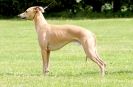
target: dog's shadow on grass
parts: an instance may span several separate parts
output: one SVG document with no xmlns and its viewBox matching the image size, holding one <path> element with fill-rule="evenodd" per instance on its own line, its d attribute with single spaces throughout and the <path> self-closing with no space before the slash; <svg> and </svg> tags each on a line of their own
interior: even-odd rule
<svg viewBox="0 0 133 87">
<path fill-rule="evenodd" d="M 65 72 L 63 73 L 59 73 L 49 72 L 49 74 L 45 75 L 44 74 L 40 72 L 41 73 L 30 74 L 32 73 L 22 73 L 8 72 L 2 72 L 1 71 L 0 76 L 18 76 L 22 77 L 29 76 L 43 76 L 56 77 L 63 77 L 61 76 L 69 77 L 73 77 L 84 76 L 88 76 L 99 75 L 99 72 L 86 72 L 76 73 L 72 73 L 68 72 L 70 73 Z"/>
<path fill-rule="evenodd" d="M 133 71 L 127 70 L 121 70 L 117 71 L 107 72 L 107 76 L 109 74 L 133 74 Z"/>
<path fill-rule="evenodd" d="M 85 72 L 73 73 L 69 72 L 68 74 L 68 72 L 64 73 L 66 72 L 62 73 L 52 73 L 52 72 L 47 76 L 60 77 L 64 76 L 67 77 L 80 77 L 84 76 L 82 77 L 91 76 L 99 75 L 99 72 Z"/>
<path fill-rule="evenodd" d="M 93 72 L 83 72 L 74 74 L 72 73 L 73 74 L 68 73 L 70 74 L 64 73 L 57 74 L 51 73 L 47 76 L 53 76 L 60 77 L 64 76 L 69 77 L 85 77 L 92 76 L 90 77 L 96 76 L 100 76 L 101 74 L 100 73 L 96 71 L 91 71 Z M 133 71 L 125 70 L 126 71 L 119 70 L 121 71 L 111 71 L 113 72 L 106 71 L 105 76 L 111 75 L 109 76 L 119 75 L 128 74 L 126 75 L 131 74 L 133 74 Z"/>
<path fill-rule="evenodd" d="M 41 76 L 42 74 L 41 73 L 39 74 L 40 73 L 36 74 L 31 74 L 19 73 L 7 72 L 5 73 L 0 73 L 0 76 Z"/>
<path fill-rule="evenodd" d="M 70 77 L 76 77 L 81 76 L 79 77 L 84 76 L 82 77 L 91 76 L 97 76 L 101 74 L 98 72 L 93 71 L 91 72 L 86 72 L 72 73 L 68 72 L 70 73 L 65 72 L 67 73 L 63 72 L 65 73 L 57 73 L 51 72 L 48 74 L 45 76 L 53 77 L 63 77 L 61 76 Z M 40 72 L 41 73 L 32 73 L 34 74 L 28 73 L 19 73 L 9 72 L 3 73 L 5 72 L 2 73 L 1 71 L 0 76 L 22 76 L 20 77 L 29 76 L 44 76 L 46 75 L 42 75 L 44 74 Z M 105 76 L 108 75 L 106 76 L 111 75 L 125 74 L 133 74 L 133 71 L 125 70 L 126 71 L 119 70 L 121 71 L 116 71 L 108 72 L 110 71 L 106 72 Z"/>
</svg>

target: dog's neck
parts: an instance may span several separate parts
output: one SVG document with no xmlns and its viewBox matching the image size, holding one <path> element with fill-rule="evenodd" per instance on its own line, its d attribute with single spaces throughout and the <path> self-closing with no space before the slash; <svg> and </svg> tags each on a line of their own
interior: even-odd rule
<svg viewBox="0 0 133 87">
<path fill-rule="evenodd" d="M 43 15 L 40 11 L 38 12 L 37 12 L 33 20 L 35 24 L 36 31 L 40 30 L 41 28 L 40 27 L 45 25 L 49 25 L 48 24 Z"/>
</svg>

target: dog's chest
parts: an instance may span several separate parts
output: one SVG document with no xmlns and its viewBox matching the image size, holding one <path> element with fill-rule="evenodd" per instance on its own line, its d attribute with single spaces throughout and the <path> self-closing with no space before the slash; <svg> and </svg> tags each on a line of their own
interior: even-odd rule
<svg viewBox="0 0 133 87">
<path fill-rule="evenodd" d="M 53 36 L 49 36 L 45 34 L 47 33 L 43 33 L 38 35 L 39 44 L 42 48 L 46 48 L 46 47 L 50 50 L 52 51 L 57 50 L 61 48 L 65 45 L 71 41 L 60 37 Z"/>
<path fill-rule="evenodd" d="M 63 41 L 65 42 L 60 42 L 48 43 L 48 49 L 52 51 L 57 50 L 61 48 L 67 44 L 68 43 L 70 42 L 66 41 Z"/>
</svg>

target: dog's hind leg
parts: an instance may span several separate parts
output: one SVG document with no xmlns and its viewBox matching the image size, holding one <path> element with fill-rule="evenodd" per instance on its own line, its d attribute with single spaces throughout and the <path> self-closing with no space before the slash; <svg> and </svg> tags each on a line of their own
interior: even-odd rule
<svg viewBox="0 0 133 87">
<path fill-rule="evenodd" d="M 105 68 L 106 67 L 106 63 L 101 59 L 98 53 L 96 48 L 95 47 L 95 52 L 99 61 L 104 64 Z"/>
<path fill-rule="evenodd" d="M 104 76 L 105 72 L 105 64 L 96 53 L 94 48 L 89 48 L 89 49 L 88 53 L 89 51 L 88 55 L 89 53 L 89 58 L 93 61 L 99 65 L 101 72 L 102 76 Z"/>
<path fill-rule="evenodd" d="M 105 72 L 105 67 L 104 63 L 97 54 L 96 51 L 95 43 L 91 38 L 91 41 L 87 40 L 89 39 L 85 39 L 82 41 L 82 45 L 86 54 L 87 57 L 89 58 L 98 65 L 101 71 L 102 76 L 104 76 Z"/>
</svg>

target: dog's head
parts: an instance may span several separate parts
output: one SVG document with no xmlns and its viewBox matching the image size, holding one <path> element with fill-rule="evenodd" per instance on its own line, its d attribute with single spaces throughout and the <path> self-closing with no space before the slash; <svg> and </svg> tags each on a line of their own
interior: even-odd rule
<svg viewBox="0 0 133 87">
<path fill-rule="evenodd" d="M 26 11 L 18 15 L 20 18 L 24 19 L 33 20 L 38 12 L 44 13 L 44 8 L 40 6 L 34 6 L 29 8 L 26 10 Z"/>
</svg>

